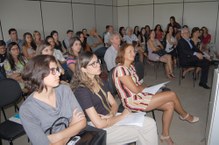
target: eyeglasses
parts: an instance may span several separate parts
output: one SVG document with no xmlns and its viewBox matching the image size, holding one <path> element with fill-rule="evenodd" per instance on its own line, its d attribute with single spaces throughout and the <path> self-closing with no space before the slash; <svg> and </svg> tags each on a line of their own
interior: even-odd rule
<svg viewBox="0 0 219 145">
<path fill-rule="evenodd" d="M 60 75 L 61 71 L 61 68 L 57 67 L 58 68 L 50 68 L 51 73 L 54 75 L 56 75 L 58 72 Z"/>
<path fill-rule="evenodd" d="M 91 66 L 95 68 L 97 67 L 97 64 L 101 64 L 101 60 L 99 58 L 98 60 L 90 64 L 87 65 L 90 66 Z"/>
</svg>

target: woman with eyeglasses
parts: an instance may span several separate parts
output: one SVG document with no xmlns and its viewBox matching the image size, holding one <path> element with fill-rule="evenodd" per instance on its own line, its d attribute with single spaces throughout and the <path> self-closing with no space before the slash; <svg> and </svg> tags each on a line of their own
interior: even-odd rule
<svg viewBox="0 0 219 145">
<path fill-rule="evenodd" d="M 30 140 L 33 145 L 62 145 L 66 144 L 70 137 L 77 135 L 86 125 L 86 119 L 82 110 L 70 88 L 66 85 L 59 84 L 59 77 L 61 72 L 54 57 L 50 55 L 40 55 L 31 59 L 27 64 L 22 74 L 22 77 L 25 82 L 30 90 L 32 90 L 32 94 L 27 98 L 20 108 L 20 112 L 19 112 L 22 124 Z M 53 128 L 52 124 L 56 122 L 58 122 Z"/>
<path fill-rule="evenodd" d="M 21 72 L 22 72 L 24 67 L 27 62 L 27 59 L 21 55 L 19 46 L 16 42 L 12 42 L 8 44 L 7 49 L 7 55 L 5 61 L 3 62 L 4 66 L 4 68 L 6 75 L 7 78 L 11 78 L 17 81 L 19 84 L 23 92 L 27 92 L 29 91 L 25 89 L 25 85 L 21 77 Z"/>
<path fill-rule="evenodd" d="M 148 117 L 144 117 L 143 127 L 135 126 L 128 126 L 130 125 L 122 126 L 114 125 L 120 121 L 127 117 L 130 113 L 128 109 L 126 109 L 119 115 L 117 115 L 118 106 L 114 98 L 109 91 L 106 83 L 102 82 L 99 77 L 100 73 L 101 73 L 100 62 L 96 55 L 91 52 L 86 52 L 81 54 L 80 54 L 77 60 L 76 68 L 76 72 L 74 76 L 73 82 L 71 84 L 77 99 L 82 108 L 90 120 L 92 125 L 98 128 L 101 128 L 107 131 L 107 145 L 117 145 L 126 144 L 131 142 L 135 142 L 139 145 L 158 145 L 156 124 L 155 124 L 154 120 Z"/>
<path fill-rule="evenodd" d="M 114 71 L 113 76 L 113 77 L 115 81 L 115 85 L 120 98 L 124 107 L 124 108 L 128 109 L 132 111 L 150 111 L 154 109 L 158 109 L 163 111 L 163 115 L 162 122 L 163 123 L 162 132 L 160 137 L 161 141 L 165 141 L 168 145 L 174 145 L 174 143 L 171 138 L 169 134 L 169 130 L 174 110 L 178 113 L 181 120 L 187 121 L 190 123 L 194 123 L 199 121 L 199 118 L 192 115 L 191 115 L 185 111 L 180 102 L 180 101 L 175 92 L 169 91 L 158 93 L 154 95 L 149 94 L 145 92 L 143 92 L 144 87 L 145 88 L 139 80 L 138 76 L 135 69 L 132 64 L 134 60 L 135 56 L 135 54 L 134 49 L 132 45 L 124 45 L 119 49 L 116 61 L 117 65 L 118 64 Z"/>
</svg>

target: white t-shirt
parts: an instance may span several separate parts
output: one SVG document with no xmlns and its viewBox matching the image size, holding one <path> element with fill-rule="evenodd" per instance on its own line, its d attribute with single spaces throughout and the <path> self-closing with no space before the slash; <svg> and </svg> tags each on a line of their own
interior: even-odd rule
<svg viewBox="0 0 219 145">
<path fill-rule="evenodd" d="M 105 55 L 104 56 L 104 60 L 106 64 L 107 68 L 108 72 L 109 71 L 114 67 L 116 66 L 116 64 L 115 60 L 117 56 L 117 51 L 113 46 L 112 44 L 106 51 Z"/>
<path fill-rule="evenodd" d="M 124 41 L 128 44 L 132 44 L 133 41 L 139 41 L 136 35 L 134 34 L 130 35 L 132 36 L 125 35 L 123 38 L 123 42 Z"/>
</svg>

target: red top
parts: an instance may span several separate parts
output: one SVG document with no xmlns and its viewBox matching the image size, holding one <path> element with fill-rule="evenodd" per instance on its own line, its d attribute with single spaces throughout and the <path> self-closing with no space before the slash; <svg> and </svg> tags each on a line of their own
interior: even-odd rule
<svg viewBox="0 0 219 145">
<path fill-rule="evenodd" d="M 161 31 L 157 31 L 155 32 L 156 34 L 156 39 L 159 39 L 157 40 L 162 41 L 163 37 L 163 32 Z"/>
<path fill-rule="evenodd" d="M 209 34 L 208 33 L 206 37 L 203 36 L 202 41 L 203 44 L 208 44 L 211 40 L 211 35 Z"/>
</svg>

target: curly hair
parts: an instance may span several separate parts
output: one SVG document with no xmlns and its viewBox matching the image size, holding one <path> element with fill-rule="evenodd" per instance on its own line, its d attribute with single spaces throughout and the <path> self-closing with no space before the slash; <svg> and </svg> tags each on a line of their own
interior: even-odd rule
<svg viewBox="0 0 219 145">
<path fill-rule="evenodd" d="M 82 87 L 86 87 L 94 93 L 94 89 L 93 91 L 94 86 L 94 82 L 90 79 L 88 75 L 81 70 L 81 68 L 86 68 L 88 64 L 95 55 L 94 53 L 90 52 L 84 52 L 82 53 L 78 56 L 76 64 L 76 68 L 74 76 L 71 82 L 71 87 L 73 91 L 79 87 L 82 86 Z M 103 86 L 103 84 L 99 76 L 96 75 L 95 78 L 98 83 Z"/>
<path fill-rule="evenodd" d="M 22 73 L 22 78 L 25 82 L 26 86 L 31 92 L 36 91 L 40 93 L 44 88 L 48 89 L 47 88 L 44 83 L 43 79 L 50 74 L 50 70 L 49 65 L 51 62 L 57 63 L 55 57 L 50 55 L 38 55 L 31 59 L 26 65 Z"/>
</svg>

